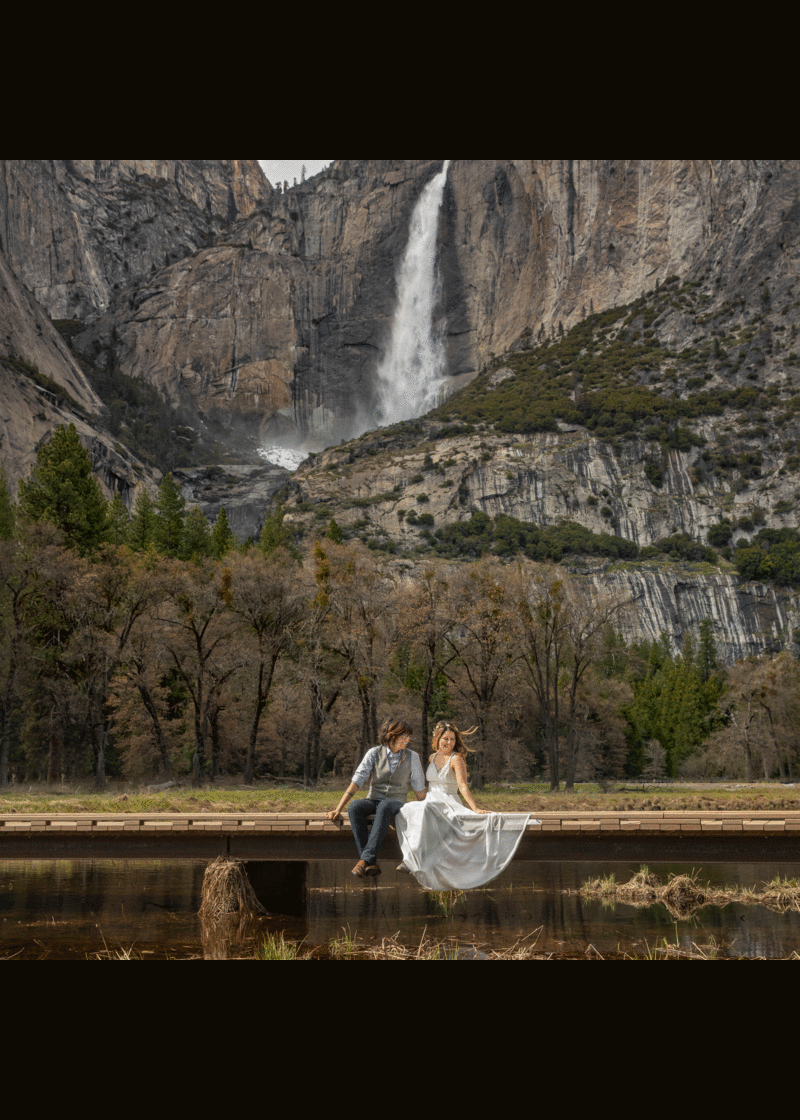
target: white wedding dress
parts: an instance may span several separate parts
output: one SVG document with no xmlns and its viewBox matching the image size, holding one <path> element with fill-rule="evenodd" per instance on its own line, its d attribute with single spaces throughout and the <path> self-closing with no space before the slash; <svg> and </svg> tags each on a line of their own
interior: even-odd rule
<svg viewBox="0 0 800 1120">
<path fill-rule="evenodd" d="M 456 776 L 451 770 L 451 754 L 439 772 L 431 759 L 427 774 L 428 788 L 425 800 L 406 803 L 394 820 L 405 866 L 424 888 L 434 890 L 468 890 L 484 885 L 502 872 L 514 855 L 530 818 L 530 814 L 500 813 L 478 814 L 464 807 L 459 797 Z"/>
</svg>

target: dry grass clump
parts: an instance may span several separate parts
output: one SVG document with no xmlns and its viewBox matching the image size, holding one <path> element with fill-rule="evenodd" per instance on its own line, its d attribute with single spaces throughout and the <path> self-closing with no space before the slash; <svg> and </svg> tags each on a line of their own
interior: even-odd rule
<svg viewBox="0 0 800 1120">
<path fill-rule="evenodd" d="M 616 896 L 624 900 L 631 899 L 638 902 L 649 903 L 658 899 L 662 888 L 662 884 L 656 875 L 650 873 L 648 867 L 644 866 L 639 871 L 635 873 L 627 883 L 618 885 Z"/>
<path fill-rule="evenodd" d="M 448 941 L 438 941 L 428 938 L 424 933 L 418 945 L 414 947 L 409 947 L 401 944 L 398 940 L 398 935 L 382 939 L 379 945 L 365 946 L 363 955 L 358 959 L 387 960 L 456 960 L 461 959 L 457 943 Z"/>
<path fill-rule="evenodd" d="M 300 955 L 297 944 L 286 941 L 283 934 L 268 935 L 263 946 L 255 952 L 255 959 L 308 960 L 448 960 L 459 959 L 459 949 L 455 943 L 432 940 L 424 934 L 416 947 L 408 947 L 400 943 L 397 935 L 382 939 L 380 943 L 367 943 L 352 935 L 349 930 L 344 930 L 342 936 Z"/>
<path fill-rule="evenodd" d="M 202 903 L 199 913 L 201 920 L 201 935 L 205 959 L 227 959 L 236 954 L 249 938 L 257 934 L 260 916 L 267 912 L 258 900 L 248 879 L 242 861 L 226 856 L 219 856 L 207 866 L 202 887 Z"/>
<path fill-rule="evenodd" d="M 704 889 L 698 884 L 695 871 L 690 875 L 671 875 L 666 885 L 644 865 L 626 883 L 617 883 L 613 873 L 605 878 L 585 881 L 579 892 L 582 896 L 599 897 L 605 900 L 618 900 L 630 905 L 645 907 L 661 901 L 673 916 L 681 918 L 688 917 L 702 906 L 710 902 L 728 902 L 730 898 L 708 888 Z"/>
<path fill-rule="evenodd" d="M 651 949 L 646 943 L 646 949 L 643 956 L 625 954 L 625 959 L 668 960 L 707 960 L 730 959 L 720 956 L 723 947 L 717 944 L 712 936 L 706 946 L 699 946 L 693 941 L 689 947 L 681 946 L 676 939 L 676 943 L 670 943 L 665 937 L 661 943 Z"/>
<path fill-rule="evenodd" d="M 544 927 L 540 926 L 525 937 L 517 940 L 514 945 L 507 949 L 490 951 L 484 959 L 499 960 L 540 960 L 551 959 L 552 954 L 548 953 L 537 952 L 536 945 Z M 535 940 L 530 941 L 531 937 Z"/>
<path fill-rule="evenodd" d="M 132 945 L 128 947 L 122 946 L 119 948 L 110 948 L 103 937 L 104 950 L 88 954 L 86 959 L 91 960 L 144 960 L 142 953 Z"/>
<path fill-rule="evenodd" d="M 614 874 L 611 873 L 605 876 L 584 881 L 581 888 L 580 893 L 586 896 L 606 898 L 616 898 L 620 886 L 616 881 Z"/>
<path fill-rule="evenodd" d="M 549 954 L 536 953 L 536 943 L 543 927 L 539 927 L 507 949 L 497 950 L 484 949 L 476 945 L 460 946 L 453 940 L 438 940 L 430 938 L 424 932 L 417 946 L 407 946 L 400 943 L 398 934 L 381 940 L 380 944 L 369 945 L 361 943 L 348 932 L 341 939 L 330 943 L 328 947 L 329 956 L 324 959 L 399 960 L 514 960 L 547 959 Z"/>
<path fill-rule="evenodd" d="M 202 891 L 202 904 L 199 913 L 202 918 L 211 919 L 219 919 L 232 914 L 262 914 L 267 912 L 258 900 L 248 879 L 242 861 L 228 856 L 219 856 L 207 866 L 204 877 Z"/>
<path fill-rule="evenodd" d="M 343 929 L 342 935 L 327 944 L 300 954 L 297 945 L 285 940 L 283 934 L 267 936 L 263 947 L 257 949 L 254 959 L 321 960 L 512 960 L 549 959 L 550 954 L 536 953 L 536 940 L 541 932 L 541 927 L 505 950 L 487 950 L 475 945 L 463 946 L 452 940 L 439 940 L 428 937 L 425 931 L 417 945 L 410 946 L 400 943 L 399 934 L 382 938 L 380 943 L 367 943 Z"/>
<path fill-rule="evenodd" d="M 680 917 L 689 916 L 708 902 L 708 895 L 698 886 L 695 876 L 679 875 L 672 876 L 661 894 L 661 900 L 667 907 L 673 916 Z"/>
<path fill-rule="evenodd" d="M 645 866 L 625 883 L 617 883 L 613 873 L 605 877 L 584 881 L 578 893 L 586 897 L 595 897 L 605 900 L 618 900 L 641 908 L 661 901 L 674 917 L 681 918 L 689 917 L 702 907 L 708 905 L 724 906 L 732 902 L 743 904 L 760 904 L 779 912 L 794 909 L 800 910 L 800 880 L 776 877 L 761 890 L 736 886 L 713 888 L 707 884 L 704 888 L 698 881 L 697 872 L 687 875 L 671 875 L 666 885 Z"/>
<path fill-rule="evenodd" d="M 800 879 L 782 878 L 780 875 L 765 885 L 765 887 L 758 900 L 764 905 L 778 912 L 784 912 L 791 909 L 800 910 Z"/>
</svg>

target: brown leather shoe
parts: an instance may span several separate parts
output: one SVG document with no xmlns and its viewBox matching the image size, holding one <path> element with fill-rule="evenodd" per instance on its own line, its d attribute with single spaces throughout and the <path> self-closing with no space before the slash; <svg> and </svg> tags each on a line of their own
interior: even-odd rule
<svg viewBox="0 0 800 1120">
<path fill-rule="evenodd" d="M 365 874 L 368 876 L 373 877 L 381 874 L 381 870 L 377 864 L 377 863 L 371 865 L 367 865 L 365 869 Z"/>
<path fill-rule="evenodd" d="M 367 866 L 361 858 L 353 868 L 351 873 L 358 878 L 364 878 L 367 872 Z"/>
</svg>

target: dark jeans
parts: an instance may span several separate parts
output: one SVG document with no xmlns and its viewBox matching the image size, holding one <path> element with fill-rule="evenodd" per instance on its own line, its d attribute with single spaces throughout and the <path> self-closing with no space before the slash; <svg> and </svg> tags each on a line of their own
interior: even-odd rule
<svg viewBox="0 0 800 1120">
<path fill-rule="evenodd" d="M 376 862 L 377 852 L 394 818 L 404 804 L 400 801 L 385 799 L 380 800 L 362 799 L 351 803 L 348 813 L 359 857 L 368 865 Z M 374 814 L 375 818 L 370 833 L 367 827 L 367 817 Z"/>
</svg>

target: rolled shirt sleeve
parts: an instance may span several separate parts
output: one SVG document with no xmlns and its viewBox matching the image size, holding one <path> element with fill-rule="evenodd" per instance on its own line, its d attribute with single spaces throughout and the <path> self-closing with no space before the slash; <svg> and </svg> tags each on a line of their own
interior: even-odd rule
<svg viewBox="0 0 800 1120">
<path fill-rule="evenodd" d="M 374 747 L 367 751 L 352 778 L 352 782 L 361 790 L 367 782 L 377 759 L 379 747 Z"/>
</svg>

